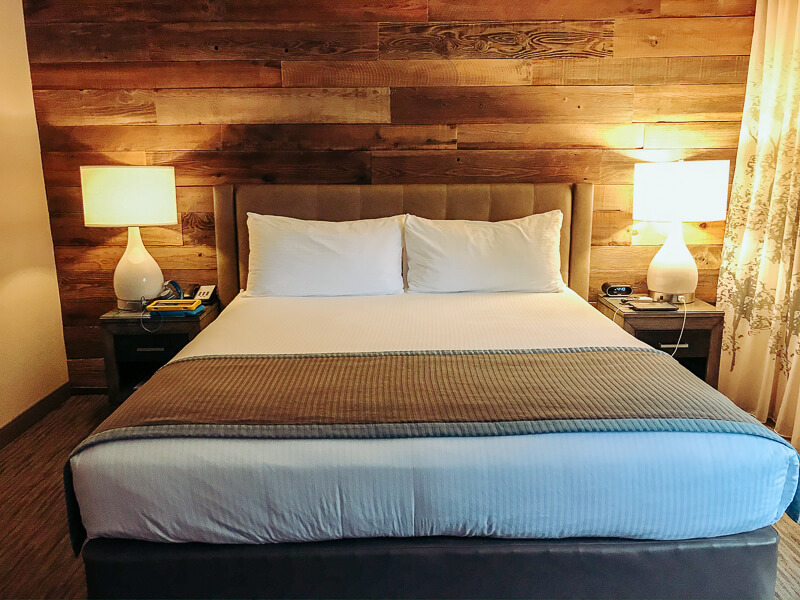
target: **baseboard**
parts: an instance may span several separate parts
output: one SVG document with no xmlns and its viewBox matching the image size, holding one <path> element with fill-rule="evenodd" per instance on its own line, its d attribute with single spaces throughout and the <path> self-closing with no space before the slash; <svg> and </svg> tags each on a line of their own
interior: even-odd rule
<svg viewBox="0 0 800 600">
<path fill-rule="evenodd" d="M 61 386 L 34 404 L 1 428 L 0 429 L 0 450 L 14 440 L 51 411 L 61 406 L 71 395 L 69 382 Z"/>
</svg>

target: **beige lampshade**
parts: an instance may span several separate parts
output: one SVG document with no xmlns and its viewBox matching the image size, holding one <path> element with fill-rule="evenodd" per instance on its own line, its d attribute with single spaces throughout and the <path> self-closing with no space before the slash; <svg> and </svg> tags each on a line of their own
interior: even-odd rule
<svg viewBox="0 0 800 600">
<path fill-rule="evenodd" d="M 716 161 L 686 161 L 666 163 L 636 163 L 634 171 L 633 219 L 644 221 L 682 222 L 719 221 L 726 219 L 729 172 L 730 161 L 726 160 Z"/>
<path fill-rule="evenodd" d="M 80 166 L 85 225 L 89 227 L 106 227 L 171 225 L 177 223 L 176 194 L 174 168 L 167 166 Z"/>
</svg>

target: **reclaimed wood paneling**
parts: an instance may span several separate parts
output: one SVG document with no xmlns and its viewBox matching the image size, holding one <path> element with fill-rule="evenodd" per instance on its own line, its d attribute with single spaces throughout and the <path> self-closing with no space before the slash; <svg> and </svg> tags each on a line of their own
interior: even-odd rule
<svg viewBox="0 0 800 600">
<path fill-rule="evenodd" d="M 675 18 L 621 20 L 616 22 L 614 40 L 614 56 L 622 58 L 629 57 L 696 56 L 713 55 L 748 55 L 753 31 L 753 17 L 711 17 L 697 19 Z"/>
<path fill-rule="evenodd" d="M 360 184 L 371 183 L 370 152 L 345 152 L 341 151 L 321 152 L 202 152 L 158 152 L 148 153 L 148 163 L 155 165 L 170 165 L 176 167 L 176 185 L 213 185 L 231 182 L 264 183 L 355 183 Z"/>
<path fill-rule="evenodd" d="M 536 85 L 643 85 L 745 83 L 748 69 L 748 56 L 703 56 L 701 57 L 646 57 L 638 58 L 539 60 L 530 62 L 531 84 Z"/>
<path fill-rule="evenodd" d="M 613 48 L 613 23 L 608 21 L 539 21 L 533 22 L 498 23 L 491 22 L 481 23 L 381 24 L 379 30 L 379 55 L 381 59 L 398 60 L 431 59 L 477 59 L 582 58 L 611 56 Z"/>
<path fill-rule="evenodd" d="M 693 121 L 740 121 L 743 108 L 745 85 L 715 85 L 693 86 L 689 89 L 680 85 L 662 86 L 635 86 L 633 119 L 637 121 L 670 121 L 674 122 Z"/>
<path fill-rule="evenodd" d="M 298 24 L 235 23 L 216 24 L 179 23 L 149 26 L 147 30 L 147 46 L 151 60 L 173 61 L 226 60 L 254 59 L 259 60 L 289 60 L 299 58 L 312 58 L 332 60 L 366 59 L 377 58 L 378 46 L 378 28 L 377 23 Z"/>
<path fill-rule="evenodd" d="M 552 148 L 584 148 L 588 147 L 603 148 L 641 148 L 644 144 L 645 125 L 640 123 L 588 123 L 577 127 L 573 124 L 556 123 L 492 124 L 466 124 L 458 126 L 458 149 L 529 149 Z"/>
<path fill-rule="evenodd" d="M 121 227 L 85 227 L 82 214 L 59 214 L 51 216 L 51 224 L 54 244 L 60 246 L 86 245 L 91 246 L 101 245 L 106 246 L 125 246 L 127 242 L 127 228 Z M 180 224 L 172 226 L 150 227 L 141 227 L 141 233 L 144 243 L 149 246 L 157 245 L 175 246 L 184 244 Z"/>
<path fill-rule="evenodd" d="M 461 183 L 597 181 L 600 177 L 601 150 L 586 149 L 582 150 L 522 150 L 436 151 L 373 152 L 373 183 Z"/>
<path fill-rule="evenodd" d="M 124 125 L 112 126 L 68 126 L 64 127 L 41 125 L 39 129 L 40 142 L 42 151 L 49 152 L 89 151 L 112 152 L 122 152 L 171 149 L 176 150 L 217 150 L 221 148 L 222 130 L 220 125 L 166 125 L 128 126 Z"/>
<path fill-rule="evenodd" d="M 352 150 L 451 149 L 456 149 L 457 127 L 453 125 L 395 125 L 373 124 L 304 124 L 246 125 L 223 125 L 221 146 L 223 150 L 240 151 L 290 150 L 297 151 Z"/>
<path fill-rule="evenodd" d="M 80 174 L 79 169 L 81 165 L 147 165 L 147 157 L 145 152 L 90 152 L 76 151 L 74 152 L 46 152 L 42 154 L 42 161 L 46 186 L 80 186 Z"/>
<path fill-rule="evenodd" d="M 45 125 L 97 125 L 156 124 L 155 94 L 152 90 L 37 90 L 33 92 L 38 123 Z"/>
<path fill-rule="evenodd" d="M 472 0 L 429 0 L 429 20 L 434 21 L 510 20 L 531 19 L 608 19 L 619 17 L 657 16 L 659 12 L 659 0 L 562 0 L 554 1 L 532 0 L 496 0 L 489 2 L 476 2 Z"/>
<path fill-rule="evenodd" d="M 661 16 L 684 17 L 713 16 L 734 16 L 738 15 L 751 16 L 755 13 L 756 0 L 661 0 Z"/>
<path fill-rule="evenodd" d="M 55 251 L 56 265 L 59 271 L 80 272 L 92 272 L 100 270 L 114 270 L 124 252 L 124 247 L 99 246 L 85 247 L 78 247 L 56 246 Z M 163 269 L 216 269 L 216 252 L 214 247 L 187 247 L 164 247 L 154 246 L 147 249 Z"/>
<path fill-rule="evenodd" d="M 633 88 L 629 86 L 533 86 L 529 87 L 469 87 L 447 88 L 398 88 L 392 91 L 391 116 L 392 123 L 422 124 L 429 123 L 517 123 L 559 122 L 566 123 L 630 122 L 633 114 Z"/>
<path fill-rule="evenodd" d="M 147 60 L 148 50 L 146 40 L 146 26 L 139 24 L 102 24 L 70 23 L 68 24 L 39 24 L 27 25 L 26 32 L 30 63 L 95 62 L 111 62 Z"/>
<path fill-rule="evenodd" d="M 721 122 L 669 123 L 647 123 L 644 132 L 644 148 L 737 148 L 740 130 L 740 123 L 736 121 Z"/>
<path fill-rule="evenodd" d="M 604 280 L 627 281 L 644 292 L 647 267 L 663 237 L 656 224 L 632 221 L 633 171 L 637 161 L 735 159 L 745 88 L 755 0 L 497 0 L 489 3 L 470 0 L 156 0 L 23 0 L 32 77 L 72 384 L 102 386 L 102 361 L 97 350 L 99 315 L 115 306 L 111 278 L 126 241 L 125 230 L 83 227 L 79 166 L 90 164 L 154 164 L 176 166 L 179 224 L 142 230 L 147 245 L 167 276 L 183 282 L 213 283 L 216 264 L 212 185 L 225 182 L 280 183 L 430 183 L 588 181 L 596 183 L 590 300 Z M 686 223 L 683 230 L 700 265 L 699 297 L 714 301 L 724 223 Z"/>
<path fill-rule="evenodd" d="M 155 107 L 158 123 L 163 125 L 197 123 L 359 123 L 388 123 L 390 119 L 390 99 L 389 90 L 385 88 L 345 88 L 299 89 L 249 89 L 159 90 L 155 96 Z"/>
<path fill-rule="evenodd" d="M 160 0 L 156 1 L 126 0 L 24 0 L 25 12 L 29 22 L 71 22 L 77 20 L 92 22 L 124 21 L 163 22 L 239 21 L 306 22 L 311 20 L 315 22 L 392 21 L 418 21 L 427 19 L 427 0 L 335 0 L 305 0 L 298 2 L 287 2 L 283 0 Z"/>
<path fill-rule="evenodd" d="M 176 188 L 177 204 L 177 211 L 181 213 L 204 212 L 213 212 L 213 189 L 203 186 L 181 187 Z M 48 211 L 52 214 L 74 213 L 83 214 L 81 187 L 61 187 L 52 185 L 47 188 Z"/>
<path fill-rule="evenodd" d="M 147 88 L 196 88 L 281 87 L 281 65 L 279 61 L 258 60 L 239 61 L 131 62 L 97 63 L 63 62 L 30 65 L 33 89 L 124 89 Z"/>
<path fill-rule="evenodd" d="M 531 81 L 531 61 L 522 59 L 507 59 L 500 61 L 492 59 L 481 59 L 443 60 L 430 59 L 426 60 L 330 61 L 285 61 L 282 67 L 284 87 L 401 87 L 496 86 L 530 85 Z"/>
</svg>

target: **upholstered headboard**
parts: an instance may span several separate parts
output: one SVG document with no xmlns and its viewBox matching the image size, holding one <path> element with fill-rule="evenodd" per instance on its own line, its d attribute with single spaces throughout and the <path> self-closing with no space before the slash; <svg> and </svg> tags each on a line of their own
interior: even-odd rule
<svg viewBox="0 0 800 600">
<path fill-rule="evenodd" d="M 317 220 L 340 221 L 382 217 L 408 213 L 431 219 L 459 219 L 495 221 L 517 218 L 560 208 L 564 215 L 561 243 L 562 273 L 569 287 L 585 298 L 588 294 L 589 264 L 593 194 L 593 184 L 548 183 L 544 184 L 433 184 L 411 185 L 267 185 L 263 184 L 219 185 L 214 187 L 214 204 L 219 296 L 224 307 L 246 286 L 249 250 L 246 220 L 248 212 Z"/>
</svg>

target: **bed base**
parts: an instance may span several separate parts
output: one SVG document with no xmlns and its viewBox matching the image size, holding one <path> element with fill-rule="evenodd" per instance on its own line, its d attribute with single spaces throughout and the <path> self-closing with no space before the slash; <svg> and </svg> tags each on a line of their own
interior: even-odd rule
<svg viewBox="0 0 800 600">
<path fill-rule="evenodd" d="M 677 541 L 647 541 L 593 538 L 558 540 L 508 540 L 477 538 L 387 538 L 265 545 L 171 544 L 113 539 L 91 539 L 82 549 L 90 598 L 527 598 L 773 598 L 777 566 L 778 535 L 771 526 L 756 531 L 718 538 Z"/>
</svg>

